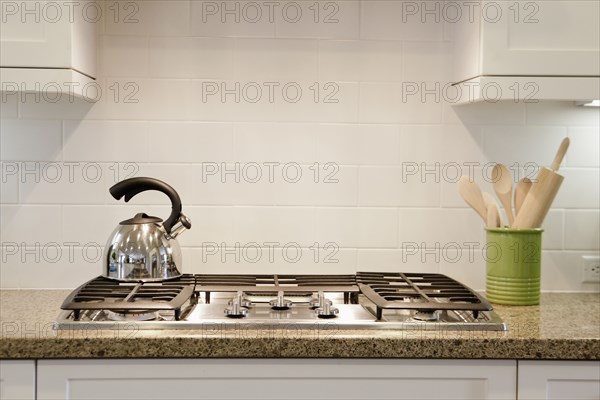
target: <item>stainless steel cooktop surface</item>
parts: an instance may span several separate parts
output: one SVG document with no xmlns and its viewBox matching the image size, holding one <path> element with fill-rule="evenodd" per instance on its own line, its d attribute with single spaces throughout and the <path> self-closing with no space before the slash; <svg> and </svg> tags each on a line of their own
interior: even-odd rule
<svg viewBox="0 0 600 400">
<path fill-rule="evenodd" d="M 293 330 L 302 329 L 333 330 L 356 329 L 437 330 L 506 330 L 506 326 L 485 298 L 458 282 L 442 274 L 388 273 L 377 272 L 352 275 L 185 275 L 177 279 L 161 282 L 142 282 L 126 283 L 98 277 L 77 288 L 65 301 L 55 324 L 55 329 L 118 329 L 122 328 L 151 329 L 227 330 L 232 329 L 278 329 Z"/>
</svg>

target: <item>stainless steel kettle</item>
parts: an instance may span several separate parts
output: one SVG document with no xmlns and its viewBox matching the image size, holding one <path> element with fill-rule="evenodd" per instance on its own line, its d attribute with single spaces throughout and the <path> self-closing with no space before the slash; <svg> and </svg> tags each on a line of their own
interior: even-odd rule
<svg viewBox="0 0 600 400">
<path fill-rule="evenodd" d="M 145 177 L 136 177 L 119 182 L 110 188 L 111 195 L 118 200 L 124 196 L 125 202 L 141 192 L 152 190 L 160 191 L 168 196 L 171 201 L 172 207 L 170 216 L 164 221 L 159 218 L 142 213 L 136 214 L 133 218 L 122 221 L 112 234 L 108 241 L 104 251 L 104 277 L 123 281 L 160 281 L 181 276 L 182 272 L 181 250 L 176 238 L 181 232 L 191 228 L 191 222 L 181 211 L 182 207 L 180 198 L 176 191 L 169 185 L 157 179 Z"/>
</svg>

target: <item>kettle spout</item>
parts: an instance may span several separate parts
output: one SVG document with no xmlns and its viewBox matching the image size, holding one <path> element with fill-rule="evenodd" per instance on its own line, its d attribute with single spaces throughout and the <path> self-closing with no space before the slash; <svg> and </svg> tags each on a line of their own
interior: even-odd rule
<svg viewBox="0 0 600 400">
<path fill-rule="evenodd" d="M 190 229 L 191 227 L 191 220 L 183 214 L 181 212 L 180 215 L 175 225 L 171 228 L 170 237 L 174 239 L 180 234 L 186 230 Z"/>
</svg>

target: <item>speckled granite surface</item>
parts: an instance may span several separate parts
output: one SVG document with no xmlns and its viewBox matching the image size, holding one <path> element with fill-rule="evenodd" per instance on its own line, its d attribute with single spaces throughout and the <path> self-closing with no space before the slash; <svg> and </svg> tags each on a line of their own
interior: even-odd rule
<svg viewBox="0 0 600 400">
<path fill-rule="evenodd" d="M 541 306 L 516 307 L 496 306 L 495 310 L 508 324 L 508 332 L 392 331 L 341 331 L 333 332 L 295 331 L 291 332 L 251 330 L 241 331 L 109 331 L 54 331 L 51 326 L 58 313 L 59 307 L 69 291 L 59 290 L 0 290 L 0 322 L 1 326 L 0 359 L 45 358 L 161 358 L 184 357 L 282 357 L 439 358 L 552 359 L 600 360 L 600 294 L 542 294 Z"/>
</svg>

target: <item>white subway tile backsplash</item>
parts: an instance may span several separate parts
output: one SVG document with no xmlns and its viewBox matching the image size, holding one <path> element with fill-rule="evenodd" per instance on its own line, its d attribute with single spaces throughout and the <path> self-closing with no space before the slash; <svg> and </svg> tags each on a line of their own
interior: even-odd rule
<svg viewBox="0 0 600 400">
<path fill-rule="evenodd" d="M 209 121 L 268 121 L 273 119 L 274 111 L 274 101 L 282 101 L 282 85 L 276 82 L 277 88 L 271 98 L 271 82 L 238 81 L 232 80 L 223 81 L 215 80 L 194 80 L 186 83 L 190 92 L 188 108 L 189 119 Z"/>
<path fill-rule="evenodd" d="M 234 71 L 235 79 L 246 82 L 276 82 L 284 86 L 288 81 L 295 82 L 309 80 L 317 81 L 318 59 L 318 49 L 317 42 L 313 40 L 279 39 L 265 39 L 239 38 L 235 41 L 234 64 Z"/>
<path fill-rule="evenodd" d="M 0 207 L 0 222 L 3 244 L 13 243 L 35 246 L 36 243 L 44 244 L 57 242 L 62 244 L 62 225 L 61 220 L 62 206 L 34 205 L 6 205 L 2 204 Z"/>
<path fill-rule="evenodd" d="M 263 123 L 235 123 L 234 128 L 235 148 L 235 161 L 245 163 L 291 163 L 312 164 L 316 163 L 315 154 L 316 133 L 317 125 L 313 124 Z"/>
<path fill-rule="evenodd" d="M 568 135 L 570 139 L 570 144 L 568 152 L 566 156 L 566 161 L 562 164 L 570 167 L 585 167 L 596 168 L 600 167 L 600 127 L 568 127 Z"/>
<path fill-rule="evenodd" d="M 276 204 L 327 206 L 353 206 L 357 205 L 358 168 L 351 166 L 340 166 L 334 163 L 326 163 L 324 164 L 313 164 L 311 167 L 302 167 L 302 178 L 297 177 L 299 183 L 291 183 L 285 182 L 275 188 L 275 194 Z M 287 172 L 286 175 L 292 176 L 293 172 Z"/>
<path fill-rule="evenodd" d="M 21 168 L 29 173 L 21 174 L 19 185 L 19 198 L 21 204 L 107 204 L 112 198 L 107 189 L 119 181 L 120 170 L 125 170 L 125 166 L 117 163 L 77 162 L 76 161 L 47 163 L 43 162 L 22 164 Z"/>
<path fill-rule="evenodd" d="M 122 36 L 104 35 L 99 38 L 100 44 L 99 53 L 99 69 L 104 76 L 117 77 L 146 77 L 149 75 L 150 63 L 148 37 L 144 36 Z"/>
<path fill-rule="evenodd" d="M 133 217 L 136 213 L 145 211 L 140 209 L 136 206 L 125 205 L 125 203 L 119 204 L 116 200 L 113 205 L 90 205 L 86 206 L 78 205 L 67 205 L 63 206 L 62 219 L 62 236 L 65 242 L 76 242 L 81 246 L 91 243 L 103 247 L 114 229 L 118 226 L 119 222 Z"/>
<path fill-rule="evenodd" d="M 565 225 L 564 221 L 565 217 L 565 210 L 558 210 L 554 209 L 549 211 L 541 228 L 544 229 L 542 240 L 542 248 L 545 250 L 560 250 L 564 248 L 563 235 L 565 231 Z"/>
<path fill-rule="evenodd" d="M 233 229 L 233 241 L 243 244 L 257 243 L 262 247 L 275 246 L 267 243 L 277 243 L 280 247 L 288 244 L 306 247 L 312 246 L 315 241 L 315 210 L 311 208 L 302 208 L 292 207 L 280 208 L 258 207 L 235 207 L 232 212 L 234 216 Z"/>
<path fill-rule="evenodd" d="M 221 274 L 225 271 L 235 274 L 346 274 L 349 268 L 356 269 L 356 249 L 316 248 L 278 247 L 272 246 L 257 248 L 252 246 L 226 247 L 215 247 L 211 245 L 204 248 L 183 248 L 184 271 L 188 273 Z"/>
<path fill-rule="evenodd" d="M 384 248 L 395 248 L 398 234 L 397 209 L 381 208 L 350 208 L 318 208 L 316 212 L 316 238 L 318 243 L 332 242 L 341 247 Z"/>
<path fill-rule="evenodd" d="M 559 191 L 552 205 L 553 208 L 575 208 L 598 209 L 600 202 L 600 188 L 598 182 L 600 182 L 600 171 L 597 169 L 583 169 L 561 168 L 558 173 L 563 175 L 564 179 Z"/>
<path fill-rule="evenodd" d="M 275 37 L 276 19 L 268 4 L 251 2 L 243 2 L 232 0 L 217 2 L 191 0 L 191 34 L 194 36 L 217 37 Z"/>
<path fill-rule="evenodd" d="M 478 127 L 471 127 L 467 128 L 461 125 L 403 125 L 401 129 L 400 144 L 401 158 L 402 162 L 422 164 L 436 166 L 440 176 L 447 174 L 455 170 L 467 169 L 469 165 L 481 166 L 484 160 L 481 135 Z"/>
<path fill-rule="evenodd" d="M 440 259 L 439 272 L 448 276 L 466 285 L 474 290 L 480 291 L 485 290 L 486 264 L 484 255 L 481 248 L 473 249 L 465 249 L 461 250 L 452 248 L 447 248 L 440 251 Z"/>
<path fill-rule="evenodd" d="M 443 39 L 443 22 L 435 22 L 435 16 L 429 16 L 422 23 L 421 12 L 411 13 L 408 7 L 412 7 L 426 4 L 425 2 L 421 3 L 417 3 L 410 1 L 390 1 L 370 0 L 361 2 L 361 8 L 360 35 L 362 39 L 395 40 L 418 41 L 439 41 Z"/>
<path fill-rule="evenodd" d="M 323 81 L 402 81 L 402 42 L 358 41 L 333 41 L 321 40 L 319 44 L 319 79 Z"/>
<path fill-rule="evenodd" d="M 105 33 L 113 35 L 144 35 L 167 36 L 187 36 L 190 32 L 190 3 L 204 3 L 196 0 L 169 0 L 135 1 L 118 0 L 106 3 Z"/>
<path fill-rule="evenodd" d="M 113 2 L 102 2 L 104 7 L 103 12 L 105 16 L 103 20 L 104 33 L 115 35 L 147 35 L 152 24 L 152 5 L 155 2 L 139 1 L 134 2 L 122 0 L 118 0 Z"/>
<path fill-rule="evenodd" d="M 13 161 L 3 162 L 0 161 L 0 169 L 2 176 L 0 182 L 0 204 L 14 203 L 18 203 L 18 188 L 20 177 L 20 171 L 22 163 Z"/>
<path fill-rule="evenodd" d="M 183 204 L 196 204 L 197 187 L 202 183 L 195 180 L 194 172 L 189 164 L 179 163 L 148 163 L 140 164 L 134 163 L 133 167 L 127 168 L 118 165 L 123 172 L 121 174 L 123 178 L 138 176 L 147 176 L 162 180 L 169 183 L 180 195 Z M 138 195 L 131 200 L 129 204 L 139 204 L 166 205 L 170 204 L 169 200 L 163 193 L 156 191 L 148 191 Z M 112 200 L 109 204 L 113 204 Z M 197 204 L 205 204 L 201 202 Z"/>
<path fill-rule="evenodd" d="M 160 78 L 186 78 L 209 79 L 232 79 L 234 68 L 234 39 L 225 38 L 167 37 L 154 37 L 150 39 L 149 64 L 150 76 Z"/>
<path fill-rule="evenodd" d="M 192 229 L 181 234 L 177 239 L 182 246 L 197 247 L 201 247 L 210 244 L 233 243 L 235 212 L 233 207 L 214 207 L 192 206 L 184 206 L 182 212 L 192 221 Z M 166 219 L 166 216 L 161 217 Z"/>
<path fill-rule="evenodd" d="M 31 120 L 1 119 L 0 124 L 0 158 L 4 161 L 47 161 L 60 160 L 62 157 L 62 126 L 61 121 L 53 120 Z"/>
<path fill-rule="evenodd" d="M 567 130 L 563 127 L 539 127 L 535 126 L 517 127 L 495 126 L 482 127 L 485 156 L 491 162 L 501 162 L 509 166 L 517 164 L 519 168 L 524 168 L 531 163 L 539 167 L 549 167 L 563 138 L 567 136 Z"/>
<path fill-rule="evenodd" d="M 359 249 L 357 256 L 357 267 L 359 271 L 410 272 L 418 272 L 437 273 L 439 270 L 439 263 L 440 259 L 438 254 L 422 251 L 415 249 L 404 250 L 400 249 Z"/>
<path fill-rule="evenodd" d="M 462 248 L 482 249 L 485 244 L 485 226 L 479 215 L 469 209 L 448 209 L 433 208 L 429 209 L 400 209 L 399 214 L 399 233 L 398 248 L 412 248 L 417 245 L 419 249 L 425 248 L 446 250 Z"/>
<path fill-rule="evenodd" d="M 356 39 L 359 35 L 359 20 L 360 0 L 348 0 L 325 2 L 301 2 L 287 0 L 280 2 L 275 2 L 274 13 L 276 24 L 276 36 L 280 38 L 292 37 L 299 38 L 348 39 Z"/>
<path fill-rule="evenodd" d="M 441 122 L 441 102 L 436 102 L 433 97 L 426 98 L 420 90 L 415 93 L 406 90 L 405 83 L 376 83 L 366 82 L 360 84 L 360 92 L 359 115 L 361 123 L 425 123 L 433 124 Z"/>
<path fill-rule="evenodd" d="M 148 135 L 148 147 L 147 160 L 153 163 L 164 163 L 173 162 L 188 163 L 192 162 L 199 163 L 207 162 L 214 163 L 229 162 L 234 160 L 233 137 L 233 124 L 229 122 L 218 123 L 204 122 L 186 122 L 180 121 L 172 122 L 154 121 L 146 124 Z"/>
<path fill-rule="evenodd" d="M 89 121 L 69 120 L 64 122 L 64 142 L 63 149 L 65 161 L 125 162 L 138 162 L 149 161 L 149 156 L 147 125 L 141 122 L 123 121 Z"/>
<path fill-rule="evenodd" d="M 486 192 L 493 193 L 490 177 L 491 161 L 505 162 L 517 180 L 524 176 L 535 177 L 538 166 L 548 166 L 562 138 L 569 135 L 572 145 L 559 172 L 566 178 L 544 224 L 542 290 L 599 290 L 599 284 L 581 284 L 581 256 L 599 252 L 599 110 L 556 101 L 528 104 L 506 101 L 455 106 L 443 87 L 449 82 L 450 42 L 443 22 L 423 10 L 437 5 L 408 1 L 259 2 L 174 0 L 102 2 L 104 18 L 99 30 L 97 87 L 100 93 L 97 103 L 65 96 L 56 103 L 38 94 L 4 95 L 0 105 L 1 221 L 3 263 L 0 270 L 1 288 L 38 287 L 73 288 L 102 272 L 99 252 L 117 223 L 141 211 L 165 219 L 171 210 L 167 196 L 157 192 L 140 194 L 127 203 L 113 199 L 107 190 L 118 181 L 138 175 L 164 179 L 180 193 L 184 213 L 192 219 L 192 229 L 180 236 L 186 273 L 352 273 L 360 271 L 442 272 L 476 289 L 485 289 L 484 224 L 458 195 L 457 182 L 461 175 L 471 175 Z"/>
<path fill-rule="evenodd" d="M 397 167 L 388 167 L 367 166 L 359 168 L 358 185 L 358 204 L 362 206 L 390 206 L 409 207 L 424 206 L 435 207 L 439 206 L 440 200 L 440 190 L 439 183 L 430 177 L 426 178 L 422 177 L 420 173 L 414 174 L 412 169 L 408 169 L 403 166 Z"/>
<path fill-rule="evenodd" d="M 359 85 L 354 82 L 318 82 L 304 81 L 302 82 L 288 82 L 280 87 L 279 97 L 273 104 L 273 113 L 264 118 L 279 121 L 322 122 L 335 123 L 357 122 L 359 102 Z"/>
<path fill-rule="evenodd" d="M 8 92 L 2 92 L 0 99 L 0 118 L 4 119 L 5 118 L 16 118 L 18 115 L 18 108 L 19 94 L 14 93 L 12 94 Z"/>
<path fill-rule="evenodd" d="M 597 210 L 566 210 L 565 233 L 565 249 L 570 250 L 600 250 L 600 212 Z"/>
<path fill-rule="evenodd" d="M 449 90 L 446 95 L 442 88 L 446 85 L 450 83 L 450 77 L 451 69 L 447 67 L 451 62 L 451 43 L 445 42 L 417 42 L 405 41 L 402 48 L 403 54 L 403 81 L 416 83 L 427 82 L 440 82 L 440 88 L 439 92 L 451 99 L 451 94 Z"/>
<path fill-rule="evenodd" d="M 577 291 L 598 292 L 600 289 L 600 284 L 596 283 L 582 283 L 583 275 L 582 255 L 589 254 L 589 252 L 557 251 L 544 251 L 542 255 L 541 280 L 542 289 L 548 291 Z"/>
<path fill-rule="evenodd" d="M 316 134 L 317 158 L 321 163 L 333 162 L 339 164 L 368 165 L 396 165 L 400 163 L 400 127 L 396 125 L 364 124 L 322 124 L 317 129 Z"/>
<path fill-rule="evenodd" d="M 30 245 L 20 247 L 16 252 L 12 245 L 0 247 L 0 251 L 3 252 L 6 262 L 2 262 L 0 270 L 0 278 L 3 288 L 9 288 L 62 289 L 72 289 L 79 286 L 102 273 L 102 257 L 101 248 L 95 245 L 77 246 L 71 243 L 63 243 L 51 242 L 42 244 L 38 247 Z"/>
</svg>

